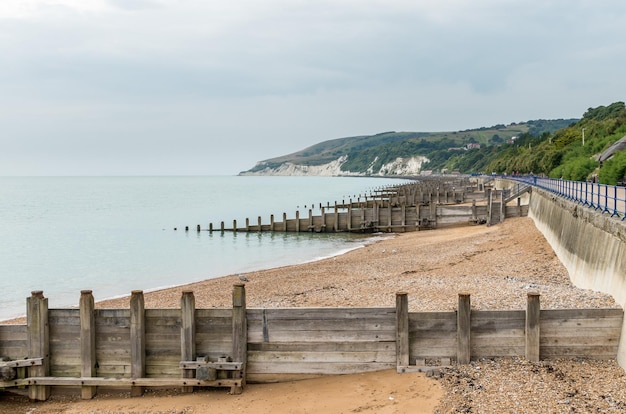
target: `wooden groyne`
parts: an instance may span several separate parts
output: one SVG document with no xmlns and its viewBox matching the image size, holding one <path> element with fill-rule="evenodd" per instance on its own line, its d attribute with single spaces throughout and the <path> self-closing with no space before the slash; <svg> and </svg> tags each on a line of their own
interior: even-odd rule
<svg viewBox="0 0 626 414">
<path fill-rule="evenodd" d="M 362 308 L 312 308 L 246 309 L 246 286 L 237 283 L 232 289 L 232 309 L 197 309 L 193 291 L 183 291 L 179 309 L 145 309 L 143 291 L 133 291 L 126 309 L 95 309 L 91 291 L 81 291 L 80 308 L 64 309 L 48 309 L 48 300 L 40 290 L 27 299 L 27 325 L 0 325 L 0 390 L 26 391 L 32 400 L 46 400 L 55 386 L 74 390 L 85 399 L 93 398 L 100 388 L 122 388 L 133 396 L 142 396 L 146 387 L 169 387 L 191 392 L 197 387 L 228 387 L 232 393 L 241 393 L 247 382 L 277 382 L 314 376 L 365 372 L 396 368 L 398 372 L 433 370 L 442 365 L 465 364 L 476 358 L 521 357 L 533 361 L 556 358 L 615 359 L 623 320 L 623 309 L 580 309 L 540 310 L 540 294 L 525 291 L 520 293 L 528 297 L 526 309 L 478 311 L 472 310 L 469 294 L 459 293 L 457 310 L 436 312 L 408 312 L 408 293 L 396 293 L 396 307 Z"/>
<path fill-rule="evenodd" d="M 451 176 L 453 177 L 433 177 L 416 179 L 411 183 L 375 190 L 366 195 L 361 195 L 355 200 L 351 199 L 324 203 L 319 203 L 320 214 L 314 214 L 314 208 L 310 208 L 303 214 L 297 209 L 294 218 L 289 218 L 284 211 L 281 216 L 270 215 L 269 222 L 264 223 L 261 215 L 254 220 L 246 219 L 244 224 L 234 220 L 230 223 L 221 222 L 217 225 L 211 223 L 204 229 L 199 223 L 195 227 L 195 231 L 248 232 L 307 232 L 326 233 L 349 232 L 367 233 L 376 232 L 399 232 L 416 231 L 440 227 L 479 224 L 495 224 L 503 221 L 505 217 L 513 217 L 526 216 L 529 207 L 521 204 L 521 194 L 507 190 L 494 190 L 490 182 L 490 178 Z M 511 201 L 517 199 L 517 205 L 509 205 Z M 190 227 L 186 225 L 185 230 L 189 231 Z"/>
</svg>

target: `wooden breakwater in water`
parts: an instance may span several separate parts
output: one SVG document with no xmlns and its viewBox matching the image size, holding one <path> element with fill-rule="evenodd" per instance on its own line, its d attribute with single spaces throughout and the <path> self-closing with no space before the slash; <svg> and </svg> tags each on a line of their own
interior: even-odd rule
<svg viewBox="0 0 626 414">
<path fill-rule="evenodd" d="M 99 388 L 121 388 L 136 396 L 142 395 L 146 387 L 169 387 L 191 393 L 195 387 L 227 387 L 234 393 L 241 393 L 247 382 L 272 382 L 306 378 L 313 376 L 356 373 L 396 368 L 399 373 L 437 368 L 441 365 L 464 364 L 479 358 L 522 357 L 535 362 L 541 359 L 568 358 L 615 359 L 623 321 L 623 309 L 540 309 L 539 293 L 522 291 L 527 298 L 526 309 L 472 311 L 469 294 L 459 293 L 457 310 L 434 312 L 408 312 L 408 293 L 396 293 L 396 307 L 358 308 L 311 308 L 247 309 L 245 285 L 237 284 L 232 289 L 232 308 L 196 309 L 193 291 L 184 291 L 178 309 L 145 309 L 143 291 L 133 291 L 126 309 L 95 309 L 91 291 L 81 291 L 79 309 L 48 309 L 48 301 L 39 290 L 27 299 L 27 325 L 0 325 L 0 389 L 27 392 L 32 400 L 46 400 L 54 387 L 71 387 L 85 399 L 94 398 Z"/>
<path fill-rule="evenodd" d="M 294 218 L 288 218 L 286 213 L 282 213 L 282 217 L 270 216 L 269 221 L 264 223 L 260 215 L 254 222 L 247 218 L 243 224 L 234 220 L 230 223 L 221 222 L 217 225 L 210 223 L 207 229 L 198 224 L 196 230 L 240 232 L 315 232 L 319 233 L 338 232 L 400 232 L 415 231 L 440 227 L 477 224 L 494 224 L 503 221 L 505 217 L 527 216 L 528 206 L 521 203 L 521 198 L 509 190 L 503 191 L 493 190 L 489 177 L 455 177 L 438 177 L 420 178 L 409 184 L 388 187 L 373 191 L 368 195 L 361 195 L 356 199 L 343 200 L 319 205 L 320 212 L 316 214 L 313 207 L 308 209 L 308 214 L 303 215 L 297 210 Z M 514 199 L 518 199 L 516 205 L 508 205 Z M 189 225 L 184 230 L 189 231 Z"/>
</svg>

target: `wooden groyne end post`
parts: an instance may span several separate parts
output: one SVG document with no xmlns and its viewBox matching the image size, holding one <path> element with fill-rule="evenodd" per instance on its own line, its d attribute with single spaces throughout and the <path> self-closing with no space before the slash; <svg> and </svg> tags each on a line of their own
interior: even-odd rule
<svg viewBox="0 0 626 414">
<path fill-rule="evenodd" d="M 131 292 L 130 305 L 130 336 L 131 358 L 131 378 L 141 378 L 145 377 L 146 355 L 145 351 L 146 343 L 145 305 L 144 295 L 142 290 L 134 290 Z M 140 386 L 133 386 L 131 389 L 131 396 L 141 396 L 144 392 L 144 387 Z"/>
<path fill-rule="evenodd" d="M 400 292 L 396 294 L 396 364 L 399 371 L 402 372 L 402 367 L 407 367 L 409 364 L 409 322 L 408 299 L 408 294 L 404 292 Z"/>
<path fill-rule="evenodd" d="M 232 359 L 242 363 L 242 368 L 239 373 L 241 380 L 241 386 L 231 386 L 231 394 L 242 394 L 244 384 L 245 386 L 247 358 L 247 344 L 248 340 L 247 333 L 246 304 L 246 300 L 245 283 L 233 284 L 232 299 L 233 308 L 232 313 Z"/>
<path fill-rule="evenodd" d="M 471 316 L 470 293 L 459 293 L 458 298 L 457 323 L 457 364 L 468 364 L 470 361 L 470 342 L 471 320 Z"/>
<path fill-rule="evenodd" d="M 540 294 L 537 292 L 529 292 L 527 296 L 527 306 L 525 326 L 526 335 L 525 336 L 525 355 L 527 360 L 531 362 L 539 362 L 540 356 Z"/>
<path fill-rule="evenodd" d="M 29 358 L 43 358 L 42 365 L 30 367 L 29 376 L 34 377 L 45 377 L 50 375 L 49 340 L 48 301 L 43 295 L 43 291 L 32 291 L 31 296 L 27 300 L 27 325 L 29 354 Z M 39 385 L 29 385 L 29 397 L 31 400 L 44 401 L 48 399 L 50 395 L 50 387 Z"/>
<path fill-rule="evenodd" d="M 193 291 L 183 291 L 181 299 L 181 359 L 184 361 L 192 361 L 196 359 L 195 326 L 195 299 Z M 194 370 L 183 370 L 182 375 L 183 378 L 194 378 L 195 374 Z M 182 387 L 182 392 L 193 393 L 193 386 Z"/>
<path fill-rule="evenodd" d="M 95 330 L 94 298 L 91 290 L 82 290 L 79 303 L 80 323 L 81 359 L 81 377 L 92 377 L 96 376 L 96 345 Z M 81 399 L 91 399 L 96 395 L 97 387 L 93 386 L 81 386 Z"/>
</svg>

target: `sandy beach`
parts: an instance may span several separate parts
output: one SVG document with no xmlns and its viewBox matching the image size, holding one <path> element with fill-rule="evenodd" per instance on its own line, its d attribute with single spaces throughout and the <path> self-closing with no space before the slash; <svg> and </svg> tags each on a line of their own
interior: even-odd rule
<svg viewBox="0 0 626 414">
<path fill-rule="evenodd" d="M 383 236 L 381 240 L 340 256 L 311 263 L 245 273 L 248 308 L 363 306 L 395 306 L 396 292 L 408 292 L 410 311 L 437 310 L 455 310 L 458 292 L 470 292 L 472 309 L 525 309 L 527 290 L 539 291 L 542 308 L 606 308 L 618 307 L 609 295 L 576 288 L 570 283 L 567 272 L 530 218 L 518 218 L 493 226 L 470 226 Z M 360 412 L 392 413 L 417 412 L 591 412 L 622 412 L 626 407 L 626 375 L 614 361 L 543 361 L 537 365 L 515 359 L 474 361 L 471 365 L 446 369 L 440 378 L 427 378 L 422 374 L 398 374 L 394 371 L 324 378 L 279 384 L 250 384 L 240 396 L 225 395 L 224 391 L 203 391 L 188 395 L 178 395 L 173 391 L 148 394 L 144 397 L 131 399 L 124 395 L 98 395 L 92 402 L 57 396 L 44 403 L 30 403 L 25 398 L 0 395 L 3 412 L 18 413 L 110 413 L 197 413 L 208 412 L 303 413 L 314 412 L 337 413 Z M 178 307 L 182 290 L 193 290 L 198 308 L 230 307 L 232 284 L 241 282 L 237 274 L 145 294 L 146 308 Z M 128 307 L 128 297 L 99 302 L 96 307 L 105 308 Z"/>
</svg>

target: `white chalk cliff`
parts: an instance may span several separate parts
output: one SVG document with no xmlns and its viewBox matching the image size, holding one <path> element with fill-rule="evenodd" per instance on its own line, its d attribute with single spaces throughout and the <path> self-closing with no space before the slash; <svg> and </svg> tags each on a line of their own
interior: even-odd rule
<svg viewBox="0 0 626 414">
<path fill-rule="evenodd" d="M 261 168 L 266 163 L 262 161 L 256 164 L 254 172 L 248 171 L 242 172 L 238 175 L 279 176 L 361 176 L 372 175 L 377 176 L 402 175 L 419 175 L 423 164 L 429 161 L 426 157 L 418 156 L 407 158 L 397 158 L 392 162 L 383 165 L 378 171 L 374 171 L 373 165 L 377 160 L 377 158 L 372 162 L 367 170 L 362 172 L 342 171 L 341 167 L 348 159 L 347 154 L 326 164 L 309 166 L 296 164 L 289 162 L 285 162 L 274 168 L 271 167 Z"/>
</svg>

